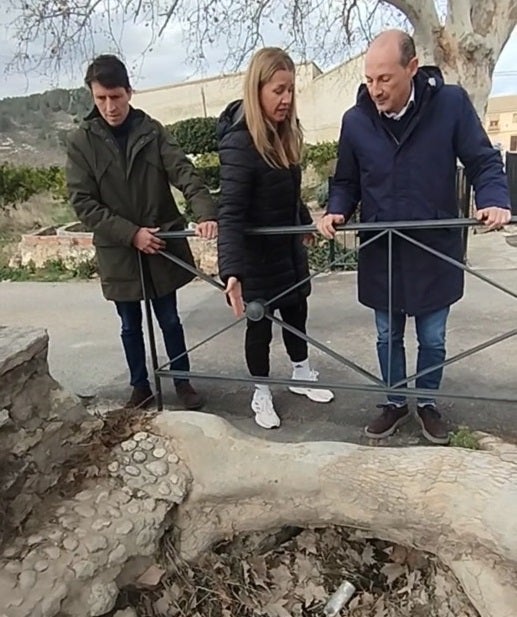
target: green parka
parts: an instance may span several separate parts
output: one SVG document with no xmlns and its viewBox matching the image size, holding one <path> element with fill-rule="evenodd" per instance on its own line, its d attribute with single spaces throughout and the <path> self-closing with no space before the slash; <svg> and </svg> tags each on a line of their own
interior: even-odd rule
<svg viewBox="0 0 517 617">
<path fill-rule="evenodd" d="M 216 220 L 216 207 L 208 191 L 191 163 L 163 126 L 140 110 L 134 110 L 125 155 L 120 149 L 107 125 L 95 108 L 68 140 L 66 176 L 70 199 L 79 219 L 93 234 L 103 294 L 110 301 L 139 301 L 143 296 L 138 261 L 138 251 L 132 244 L 133 237 L 140 227 L 158 227 L 163 231 L 184 229 L 185 221 L 178 209 L 170 188 L 170 184 L 179 189 L 190 203 L 198 221 Z M 150 297 L 161 297 L 178 289 L 194 278 L 193 274 L 162 256 L 142 254 L 146 271 L 147 291 Z M 167 240 L 166 250 L 193 266 L 193 257 L 186 239 Z"/>
</svg>

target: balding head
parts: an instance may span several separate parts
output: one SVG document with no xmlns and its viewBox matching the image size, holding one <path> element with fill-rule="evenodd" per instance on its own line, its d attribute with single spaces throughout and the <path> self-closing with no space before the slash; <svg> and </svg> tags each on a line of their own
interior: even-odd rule
<svg viewBox="0 0 517 617">
<path fill-rule="evenodd" d="M 415 45 L 411 36 L 400 30 L 388 30 L 377 36 L 369 46 L 365 59 L 365 69 L 367 85 L 371 97 L 380 112 L 396 112 L 403 108 L 410 95 L 412 84 L 412 80 L 418 69 L 418 61 L 416 57 Z"/>
<path fill-rule="evenodd" d="M 414 40 L 409 34 L 401 30 L 393 29 L 379 34 L 371 43 L 368 50 L 367 55 L 371 53 L 375 54 L 378 51 L 393 57 L 397 57 L 402 66 L 406 67 L 412 59 L 416 57 L 416 52 Z"/>
</svg>

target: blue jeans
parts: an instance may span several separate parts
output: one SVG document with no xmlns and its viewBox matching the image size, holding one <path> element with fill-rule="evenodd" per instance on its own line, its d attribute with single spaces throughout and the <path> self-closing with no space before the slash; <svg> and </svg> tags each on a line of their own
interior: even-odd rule
<svg viewBox="0 0 517 617">
<path fill-rule="evenodd" d="M 406 313 L 392 313 L 392 344 L 391 375 L 388 375 L 389 333 L 389 313 L 384 311 L 375 311 L 375 317 L 377 329 L 377 349 L 379 362 L 383 379 L 386 385 L 393 385 L 407 378 L 404 336 L 407 317 Z M 415 323 L 418 342 L 417 372 L 430 368 L 444 362 L 446 354 L 445 345 L 447 319 L 450 311 L 450 306 L 430 313 L 415 316 Z M 416 379 L 416 389 L 422 389 L 437 390 L 440 385 L 443 373 L 443 366 Z M 405 396 L 388 395 L 388 401 L 398 404 L 402 404 L 406 402 Z M 436 403 L 433 398 L 426 397 L 417 399 L 420 405 Z M 407 383 L 399 387 L 407 387 Z"/>
<path fill-rule="evenodd" d="M 122 302 L 116 301 L 115 305 L 122 322 L 121 337 L 126 358 L 130 373 L 130 385 L 137 388 L 149 387 L 142 323 L 142 310 L 140 301 L 128 301 Z M 186 346 L 183 328 L 178 314 L 176 293 L 174 293 L 151 300 L 153 310 L 163 334 L 164 343 L 169 360 L 186 351 Z M 190 371 L 190 366 L 187 354 L 172 362 L 170 366 L 172 370 Z M 174 384 L 189 380 L 174 378 Z"/>
</svg>

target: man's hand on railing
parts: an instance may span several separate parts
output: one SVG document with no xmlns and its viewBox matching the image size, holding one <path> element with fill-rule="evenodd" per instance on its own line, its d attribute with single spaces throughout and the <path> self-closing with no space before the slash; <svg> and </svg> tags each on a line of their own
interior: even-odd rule
<svg viewBox="0 0 517 617">
<path fill-rule="evenodd" d="M 509 209 L 498 207 L 488 207 L 477 210 L 476 215 L 476 219 L 484 223 L 490 230 L 499 229 L 511 221 L 512 213 Z"/>
<path fill-rule="evenodd" d="M 136 233 L 133 238 L 132 242 L 135 247 L 142 252 L 148 254 L 155 254 L 160 250 L 165 249 L 166 245 L 165 241 L 153 235 L 161 229 L 158 227 L 154 228 L 142 227 Z"/>
<path fill-rule="evenodd" d="M 232 276 L 228 280 L 225 292 L 232 308 L 235 317 L 241 317 L 244 315 L 245 311 L 244 303 L 242 295 L 242 286 L 240 282 L 237 278 Z"/>
<path fill-rule="evenodd" d="M 218 229 L 218 225 L 216 221 L 206 221 L 195 225 L 195 231 L 196 235 L 206 240 L 212 240 L 217 238 Z"/>
<path fill-rule="evenodd" d="M 327 239 L 333 239 L 336 233 L 335 225 L 345 224 L 345 218 L 343 215 L 335 214 L 327 214 L 320 218 L 317 224 L 318 231 Z"/>
</svg>

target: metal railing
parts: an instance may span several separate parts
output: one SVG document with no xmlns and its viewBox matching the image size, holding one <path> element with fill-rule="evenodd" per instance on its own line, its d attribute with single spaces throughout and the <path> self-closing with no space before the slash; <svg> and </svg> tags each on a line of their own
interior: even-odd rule
<svg viewBox="0 0 517 617">
<path fill-rule="evenodd" d="M 156 386 L 156 397 L 159 410 L 163 409 L 162 378 L 189 378 L 278 385 L 295 385 L 292 380 L 285 379 L 222 375 L 215 373 L 207 373 L 173 370 L 169 365 L 204 345 L 248 319 L 256 321 L 265 318 L 296 335 L 325 354 L 368 380 L 368 384 L 353 384 L 344 382 L 332 383 L 318 381 L 318 387 L 340 390 L 351 390 L 379 394 L 403 395 L 411 398 L 426 397 L 517 403 L 517 398 L 502 397 L 498 398 L 466 393 L 409 388 L 410 383 L 429 373 L 465 359 L 490 347 L 517 335 L 517 327 L 491 338 L 426 369 L 417 372 L 396 383 L 385 384 L 380 378 L 355 362 L 281 320 L 268 311 L 269 306 L 320 274 L 324 269 L 313 271 L 309 275 L 267 302 L 249 302 L 246 307 L 246 314 L 214 332 L 182 353 L 158 366 L 156 345 L 150 299 L 147 292 L 146 277 L 143 258 L 139 252 L 139 261 L 152 363 Z M 411 237 L 408 233 L 415 230 L 452 229 L 467 230 L 471 227 L 481 225 L 475 219 L 454 218 L 436 220 L 363 223 L 351 223 L 336 227 L 337 231 L 369 232 L 375 234 L 351 250 L 360 251 L 380 238 L 387 237 L 388 249 L 388 316 L 389 324 L 388 341 L 388 375 L 391 375 L 392 349 L 392 314 L 393 238 L 400 238 L 473 276 L 517 300 L 517 293 L 464 263 L 456 260 Z M 315 226 L 288 226 L 284 227 L 263 227 L 246 230 L 247 235 L 282 235 L 305 234 L 316 231 Z M 220 281 L 206 274 L 167 251 L 159 251 L 160 255 L 182 267 L 224 294 L 224 287 Z M 195 236 L 194 230 L 182 230 L 155 234 L 161 239 L 186 238 Z M 296 380 L 296 386 L 314 387 L 314 382 Z M 511 224 L 517 223 L 517 217 L 512 217 Z M 221 301 L 222 311 L 225 303 Z"/>
</svg>

